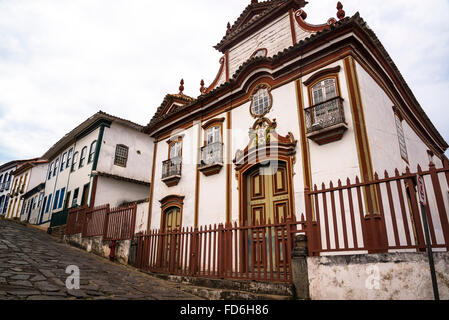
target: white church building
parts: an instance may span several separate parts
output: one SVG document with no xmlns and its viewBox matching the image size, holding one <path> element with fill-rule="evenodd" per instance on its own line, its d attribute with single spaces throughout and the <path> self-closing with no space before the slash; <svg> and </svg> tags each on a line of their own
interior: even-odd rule
<svg viewBox="0 0 449 320">
<path fill-rule="evenodd" d="M 339 180 L 346 184 L 348 177 L 355 187 L 356 176 L 360 186 L 378 179 L 377 172 L 383 176 L 386 170 L 390 176 L 416 171 L 419 164 L 423 170 L 429 168 L 429 159 L 438 169 L 442 167 L 448 145 L 429 119 L 380 41 L 358 14 L 346 18 L 342 5 L 338 4 L 337 18 L 331 18 L 319 26 L 307 23 L 306 0 L 256 1 L 252 0 L 232 25 L 228 24 L 225 36 L 213 47 L 223 54 L 216 79 L 207 87 L 201 80 L 200 95 L 195 98 L 185 95 L 183 80 L 178 93 L 167 95 L 144 131 L 154 139 L 148 229 L 172 230 L 184 227 L 199 227 L 222 223 L 237 223 L 243 225 L 271 222 L 294 216 L 299 220 L 303 214 L 326 231 L 316 235 L 323 244 L 316 252 L 358 248 L 354 240 L 346 240 L 361 232 L 363 218 L 372 222 L 383 221 L 390 247 L 405 246 L 402 235 L 396 237 L 397 223 L 383 215 L 391 205 L 404 225 L 399 227 L 399 233 L 407 231 L 416 239 L 422 235 L 415 229 L 417 212 L 411 202 L 417 194 L 408 192 L 408 206 L 397 200 L 390 202 L 384 185 L 377 191 L 376 185 L 364 186 L 360 203 L 365 208 L 364 217 L 357 218 L 359 206 L 342 208 L 338 192 L 334 204 L 328 197 L 329 212 L 324 212 L 321 198 L 310 193 L 316 186 L 329 188 L 330 180 L 336 188 Z M 439 180 L 443 195 L 430 198 L 434 220 L 436 243 L 447 246 L 448 182 L 440 175 Z M 347 213 L 334 220 L 326 217 L 334 207 Z M 328 235 L 332 229 L 342 231 L 340 236 Z M 402 189 L 412 188 L 409 182 Z M 350 213 L 357 216 L 350 222 Z M 406 243 L 411 248 L 414 239 Z"/>
</svg>

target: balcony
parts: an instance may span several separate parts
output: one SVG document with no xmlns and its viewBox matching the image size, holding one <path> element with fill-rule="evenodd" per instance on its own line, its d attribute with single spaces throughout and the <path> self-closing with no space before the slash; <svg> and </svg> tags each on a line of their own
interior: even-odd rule
<svg viewBox="0 0 449 320">
<path fill-rule="evenodd" d="M 223 166 L 223 143 L 218 142 L 216 143 L 212 143 L 207 145 L 201 148 L 201 159 L 199 169 L 204 175 L 209 176 L 216 174 L 220 172 Z"/>
<path fill-rule="evenodd" d="M 162 181 L 169 187 L 174 186 L 178 184 L 180 179 L 181 179 L 182 165 L 182 159 L 181 157 L 177 157 L 165 161 L 163 162 L 162 177 Z"/>
<path fill-rule="evenodd" d="M 345 120 L 343 104 L 343 99 L 340 97 L 336 97 L 321 103 L 313 106 L 309 108 L 305 109 L 306 126 L 307 130 L 306 133 L 308 138 L 321 145 L 340 140 L 342 139 L 344 133 L 348 128 Z"/>
</svg>

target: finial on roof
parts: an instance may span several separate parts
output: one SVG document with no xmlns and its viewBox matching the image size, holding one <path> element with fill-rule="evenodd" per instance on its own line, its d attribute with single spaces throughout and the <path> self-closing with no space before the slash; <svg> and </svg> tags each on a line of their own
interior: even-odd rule
<svg viewBox="0 0 449 320">
<path fill-rule="evenodd" d="M 228 34 L 231 30 L 231 26 L 229 22 L 228 21 L 226 34 Z"/>
<path fill-rule="evenodd" d="M 204 83 L 205 85 L 203 78 L 200 83 L 201 86 L 200 89 L 201 94 L 203 94 L 205 90 Z"/>
<path fill-rule="evenodd" d="M 179 90 L 181 91 L 178 93 L 182 95 L 184 90 L 184 81 L 185 80 L 181 79 L 180 84 Z"/>
<path fill-rule="evenodd" d="M 345 17 L 345 11 L 343 10 L 343 6 L 341 2 L 339 1 L 337 4 L 337 10 L 338 8 L 337 17 L 340 19 L 338 20 L 343 20 Z"/>
</svg>

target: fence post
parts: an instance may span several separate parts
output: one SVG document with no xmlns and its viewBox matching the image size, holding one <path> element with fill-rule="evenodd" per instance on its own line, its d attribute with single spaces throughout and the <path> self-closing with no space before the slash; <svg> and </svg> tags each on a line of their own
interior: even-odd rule
<svg viewBox="0 0 449 320">
<path fill-rule="evenodd" d="M 107 238 L 107 234 L 109 222 L 110 205 L 108 204 L 106 209 L 104 225 L 103 234 L 103 241 Z"/>
<path fill-rule="evenodd" d="M 307 235 L 297 235 L 295 238 L 295 245 L 291 255 L 292 281 L 295 287 L 295 291 L 296 299 L 301 300 L 306 300 L 310 299 L 309 292 L 309 284 L 308 273 L 307 258 L 308 252 Z"/>
<path fill-rule="evenodd" d="M 309 239 L 311 239 L 311 244 L 309 248 L 309 256 L 319 255 L 321 250 L 319 243 L 321 242 L 319 231 L 319 225 L 315 220 L 313 216 L 312 201 L 309 187 L 305 187 L 304 190 L 305 198 L 306 222 L 306 228 Z"/>
<path fill-rule="evenodd" d="M 429 169 L 431 177 L 434 192 L 437 204 L 439 215 L 444 237 L 446 248 L 449 249 L 449 225 L 448 218 L 443 199 L 441 187 L 439 180 L 438 174 L 436 171 L 435 163 L 431 162 L 429 164 Z M 446 177 L 447 179 L 447 174 Z"/>
<path fill-rule="evenodd" d="M 136 256 L 136 267 L 140 269 L 142 269 L 142 263 L 143 245 L 143 232 L 139 232 L 137 235 L 138 239 L 137 241 Z"/>
<path fill-rule="evenodd" d="M 409 177 L 405 179 L 406 185 L 408 189 L 408 194 L 410 197 L 411 206 L 412 210 L 413 220 L 415 224 L 415 229 L 417 240 L 418 251 L 423 252 L 427 251 L 425 247 L 425 242 L 422 223 L 418 206 L 418 200 L 416 196 L 415 183 L 414 178 L 411 177 L 410 169 L 407 166 L 405 175 Z"/>
<path fill-rule="evenodd" d="M 225 250 L 226 246 L 225 245 L 225 240 L 223 232 L 223 224 L 219 224 L 218 229 L 218 276 L 219 278 L 223 278 L 224 272 L 224 264 L 226 251 Z"/>
</svg>

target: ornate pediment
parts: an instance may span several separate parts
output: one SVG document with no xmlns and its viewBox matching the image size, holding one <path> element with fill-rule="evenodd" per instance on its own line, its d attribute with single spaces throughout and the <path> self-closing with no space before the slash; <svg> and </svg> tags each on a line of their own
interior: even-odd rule
<svg viewBox="0 0 449 320">
<path fill-rule="evenodd" d="M 249 142 L 244 150 L 237 150 L 233 161 L 236 166 L 237 171 L 238 170 L 248 163 L 256 163 L 268 159 L 276 159 L 277 155 L 292 156 L 296 153 L 295 149 L 298 142 L 294 139 L 293 134 L 289 132 L 286 136 L 282 136 L 277 133 L 277 125 L 276 118 L 272 121 L 264 117 L 263 118 L 257 119 L 249 131 Z"/>
</svg>

